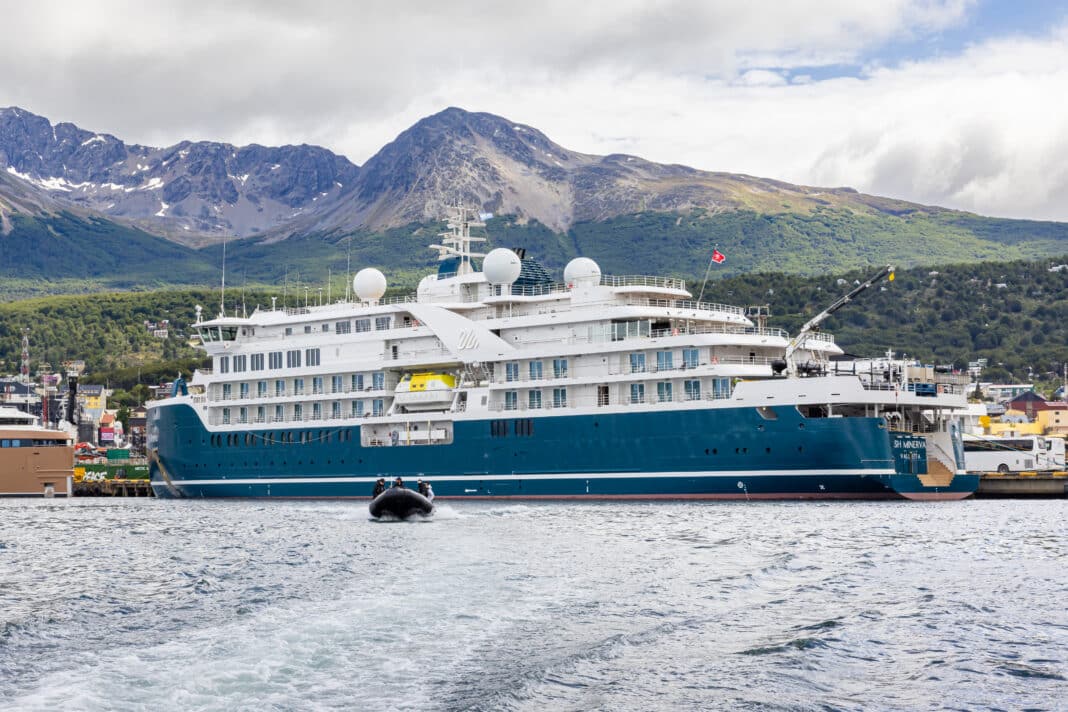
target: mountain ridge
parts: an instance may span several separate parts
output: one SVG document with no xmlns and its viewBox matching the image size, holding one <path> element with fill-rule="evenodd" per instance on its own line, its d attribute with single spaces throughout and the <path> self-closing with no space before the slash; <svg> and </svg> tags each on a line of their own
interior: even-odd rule
<svg viewBox="0 0 1068 712">
<path fill-rule="evenodd" d="M 164 148 L 125 143 L 109 133 L 88 131 L 68 122 L 55 123 L 18 107 L 0 108 L 0 169 L 41 195 L 36 201 L 93 213 L 184 244 L 201 247 L 226 237 L 280 239 L 296 234 L 381 230 L 442 219 L 447 205 L 461 200 L 488 212 L 512 214 L 562 233 L 578 222 L 594 221 L 646 211 L 681 212 L 698 209 L 714 213 L 747 209 L 762 213 L 809 212 L 821 207 L 894 215 L 947 212 L 943 208 L 865 194 L 848 187 L 812 187 L 736 173 L 705 171 L 678 164 L 660 164 L 627 154 L 592 155 L 566 149 L 535 128 L 496 115 L 450 107 L 414 123 L 360 166 L 324 148 L 305 144 L 272 147 L 186 140 Z M 0 202 L 17 203 L 0 184 Z"/>
</svg>

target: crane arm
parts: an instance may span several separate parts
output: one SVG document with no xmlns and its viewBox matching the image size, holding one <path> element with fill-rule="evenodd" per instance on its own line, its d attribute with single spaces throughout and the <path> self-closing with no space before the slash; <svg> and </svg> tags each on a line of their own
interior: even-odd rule
<svg viewBox="0 0 1068 712">
<path fill-rule="evenodd" d="M 793 360 L 794 353 L 804 344 L 812 330 L 839 309 L 847 304 L 884 277 L 893 273 L 894 269 L 892 265 L 887 265 L 876 274 L 864 282 L 856 286 L 802 326 L 796 337 L 789 342 L 785 354 L 785 359 L 791 372 L 795 372 L 796 370 Z"/>
</svg>

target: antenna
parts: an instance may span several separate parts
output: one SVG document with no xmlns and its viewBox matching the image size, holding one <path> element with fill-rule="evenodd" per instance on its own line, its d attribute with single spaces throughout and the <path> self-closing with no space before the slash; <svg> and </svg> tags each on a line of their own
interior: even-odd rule
<svg viewBox="0 0 1068 712">
<path fill-rule="evenodd" d="M 247 280 L 247 272 L 243 271 L 242 298 L 242 312 L 243 318 L 247 318 L 246 294 Z"/>
<path fill-rule="evenodd" d="M 225 316 L 225 290 L 226 268 L 226 256 L 227 240 L 224 235 L 223 242 L 222 263 L 221 293 L 220 294 L 220 317 Z"/>
<path fill-rule="evenodd" d="M 484 257 L 485 253 L 471 252 L 471 242 L 487 242 L 485 237 L 472 237 L 470 233 L 470 227 L 484 227 L 485 223 L 477 219 L 477 214 L 474 219 L 469 218 L 469 214 L 473 214 L 473 210 L 465 207 L 462 203 L 449 207 L 452 212 L 446 223 L 448 230 L 438 234 L 442 239 L 440 244 L 434 244 L 429 247 L 438 251 L 438 260 L 444 260 L 450 256 L 456 256 L 460 258 L 460 263 L 457 269 L 457 274 L 467 274 L 474 271 L 470 261 L 472 257 Z"/>
<path fill-rule="evenodd" d="M 351 241 L 352 237 L 350 233 L 347 239 L 348 243 L 347 248 L 346 283 L 346 302 L 350 301 L 350 293 L 352 280 L 351 265 Z"/>
<path fill-rule="evenodd" d="M 330 303 L 331 301 L 331 296 L 332 268 L 328 267 L 327 295 L 327 302 Z"/>
<path fill-rule="evenodd" d="M 288 278 L 288 264 L 286 264 L 285 269 L 284 287 L 283 296 L 283 308 L 285 309 L 287 305 Z"/>
</svg>

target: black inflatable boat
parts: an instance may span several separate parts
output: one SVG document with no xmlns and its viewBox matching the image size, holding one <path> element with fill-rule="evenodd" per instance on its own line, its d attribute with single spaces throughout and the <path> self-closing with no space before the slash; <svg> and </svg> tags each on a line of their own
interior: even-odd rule
<svg viewBox="0 0 1068 712">
<path fill-rule="evenodd" d="M 369 506 L 369 510 L 372 517 L 379 518 L 386 515 L 402 519 L 415 515 L 429 515 L 433 509 L 432 502 L 416 491 L 401 487 L 390 487 L 373 499 Z"/>
</svg>

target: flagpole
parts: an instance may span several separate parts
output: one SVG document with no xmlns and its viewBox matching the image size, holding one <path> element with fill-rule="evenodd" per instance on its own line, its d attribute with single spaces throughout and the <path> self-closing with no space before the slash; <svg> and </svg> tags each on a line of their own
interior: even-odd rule
<svg viewBox="0 0 1068 712">
<path fill-rule="evenodd" d="M 718 249 L 718 244 L 714 246 L 713 251 L 710 256 L 710 258 L 700 293 L 697 301 L 700 302 L 702 299 L 713 262 L 715 254 Z"/>
</svg>

